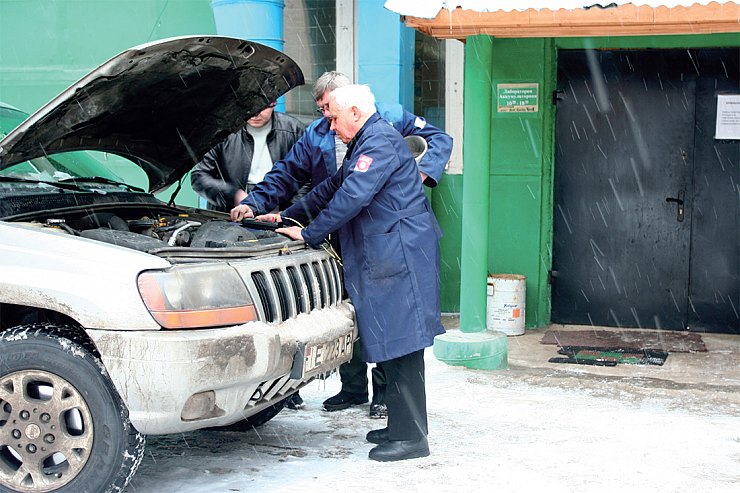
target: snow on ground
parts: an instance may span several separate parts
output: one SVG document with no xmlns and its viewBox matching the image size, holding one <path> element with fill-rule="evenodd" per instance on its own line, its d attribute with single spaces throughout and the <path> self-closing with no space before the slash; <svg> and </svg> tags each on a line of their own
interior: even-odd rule
<svg viewBox="0 0 740 493">
<path fill-rule="evenodd" d="M 339 375 L 314 382 L 300 392 L 307 406 L 297 411 L 287 409 L 258 430 L 245 433 L 205 431 L 149 438 L 144 460 L 125 493 L 318 492 L 338 493 L 415 491 L 444 492 L 519 492 L 630 491 L 735 493 L 740 490 L 740 414 L 736 405 L 682 405 L 692 400 L 678 392 L 632 392 L 602 379 L 572 387 L 548 384 L 547 373 L 534 378 L 517 370 L 483 371 L 450 366 L 438 361 L 427 349 L 427 385 L 431 457 L 391 463 L 368 461 L 367 454 L 373 445 L 363 439 L 368 430 L 385 426 L 383 421 L 368 418 L 368 404 L 333 413 L 321 411 L 321 403 L 340 389 Z"/>
</svg>

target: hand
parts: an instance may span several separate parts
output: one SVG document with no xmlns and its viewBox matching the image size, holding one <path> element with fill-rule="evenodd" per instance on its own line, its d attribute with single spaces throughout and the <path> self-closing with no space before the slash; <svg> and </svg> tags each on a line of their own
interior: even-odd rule
<svg viewBox="0 0 740 493">
<path fill-rule="evenodd" d="M 269 214 L 265 214 L 257 216 L 254 218 L 260 221 L 272 222 L 273 223 L 278 223 L 282 222 L 281 218 L 280 213 L 267 213 Z"/>
<path fill-rule="evenodd" d="M 422 184 L 425 183 L 425 182 L 428 177 L 428 175 L 423 172 L 420 171 L 419 173 L 421 178 Z"/>
<path fill-rule="evenodd" d="M 230 216 L 232 221 L 239 222 L 246 218 L 253 218 L 254 214 L 251 208 L 244 204 L 240 204 L 232 209 L 230 212 Z"/>
<path fill-rule="evenodd" d="M 274 231 L 285 235 L 295 240 L 304 241 L 302 234 L 302 228 L 297 226 L 293 226 L 285 228 L 279 228 Z"/>
</svg>

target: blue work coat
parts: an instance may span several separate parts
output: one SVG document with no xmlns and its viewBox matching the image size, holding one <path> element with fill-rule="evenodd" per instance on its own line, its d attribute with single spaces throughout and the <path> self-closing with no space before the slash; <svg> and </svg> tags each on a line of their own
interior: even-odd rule
<svg viewBox="0 0 740 493">
<path fill-rule="evenodd" d="M 284 218 L 307 209 L 315 218 L 302 232 L 304 240 L 316 248 L 331 232 L 338 231 L 347 291 L 356 310 L 363 357 L 367 362 L 382 362 L 405 355 L 432 345 L 435 336 L 444 332 L 440 317 L 439 292 L 439 230 L 424 193 L 413 156 L 402 136 L 375 112 L 350 143 L 342 168 L 316 187 L 299 202 L 282 212 Z"/>
<path fill-rule="evenodd" d="M 271 212 L 281 204 L 289 201 L 303 184 L 309 183 L 314 188 L 336 172 L 337 166 L 334 132 L 330 130 L 330 122 L 322 117 L 309 125 L 304 134 L 295 144 L 285 158 L 275 163 L 272 169 L 242 202 L 250 207 L 257 214 Z M 438 183 L 449 160 L 452 149 L 452 139 L 448 134 L 429 124 L 422 118 L 405 111 L 401 105 L 395 104 L 389 105 L 377 104 L 376 107 L 381 117 L 389 123 L 403 136 L 417 135 L 425 139 L 429 147 L 418 166 L 418 171 L 424 172 L 428 177 L 424 184 L 433 188 Z M 305 213 L 297 217 L 302 223 L 308 218 Z"/>
</svg>

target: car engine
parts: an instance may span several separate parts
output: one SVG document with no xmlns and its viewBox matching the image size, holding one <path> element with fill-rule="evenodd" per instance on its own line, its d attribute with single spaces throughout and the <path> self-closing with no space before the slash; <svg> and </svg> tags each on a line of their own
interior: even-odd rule
<svg viewBox="0 0 740 493">
<path fill-rule="evenodd" d="M 61 218 L 54 216 L 34 223 L 38 226 L 58 229 L 69 234 L 112 244 L 145 252 L 155 253 L 160 249 L 183 248 L 208 249 L 241 247 L 274 246 L 292 241 L 268 229 L 260 229 L 239 224 L 226 219 L 214 219 L 208 216 L 199 217 L 198 213 L 171 215 L 163 214 L 137 215 L 127 218 L 112 212 L 93 212 L 86 214 Z"/>
</svg>

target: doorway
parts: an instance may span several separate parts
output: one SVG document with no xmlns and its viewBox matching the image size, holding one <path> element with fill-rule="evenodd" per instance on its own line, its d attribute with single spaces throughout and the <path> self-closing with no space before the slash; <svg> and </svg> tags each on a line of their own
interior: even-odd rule
<svg viewBox="0 0 740 493">
<path fill-rule="evenodd" d="M 558 323 L 740 333 L 740 139 L 715 139 L 718 100 L 740 94 L 740 50 L 734 49 L 614 51 L 576 50 L 559 52 L 555 154 L 552 295 L 552 321 Z"/>
</svg>

